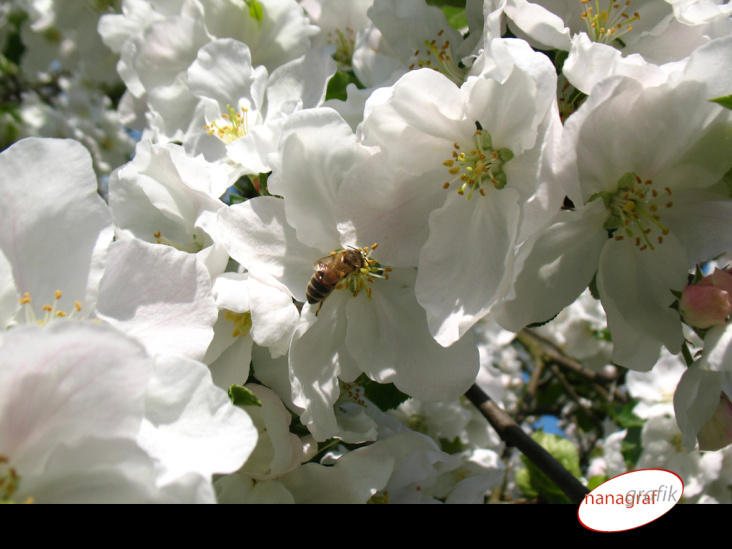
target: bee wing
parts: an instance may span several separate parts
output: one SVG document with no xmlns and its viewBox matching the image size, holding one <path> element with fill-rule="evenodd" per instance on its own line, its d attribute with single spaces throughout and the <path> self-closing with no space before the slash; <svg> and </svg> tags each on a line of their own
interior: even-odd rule
<svg viewBox="0 0 732 549">
<path fill-rule="evenodd" d="M 335 264 L 337 256 L 333 255 L 329 255 L 321 258 L 314 262 L 313 267 L 315 271 L 319 271 L 323 269 L 332 268 Z"/>
</svg>

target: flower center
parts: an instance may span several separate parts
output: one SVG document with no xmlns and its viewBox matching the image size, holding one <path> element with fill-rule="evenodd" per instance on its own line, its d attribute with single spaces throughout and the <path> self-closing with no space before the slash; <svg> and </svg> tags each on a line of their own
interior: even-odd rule
<svg viewBox="0 0 732 549">
<path fill-rule="evenodd" d="M 72 319 L 76 314 L 81 312 L 82 306 L 79 301 L 75 301 L 73 310 L 69 313 L 59 309 L 58 304 L 62 296 L 62 290 L 56 290 L 54 293 L 54 300 L 52 304 L 47 304 L 43 305 L 42 310 L 44 314 L 42 318 L 37 318 L 32 305 L 32 300 L 30 295 L 27 291 L 19 300 L 19 304 L 23 305 L 27 324 L 37 324 L 43 326 L 47 325 L 54 320 L 63 318 Z"/>
<path fill-rule="evenodd" d="M 630 8 L 631 0 L 623 1 L 609 0 L 607 9 L 601 9 L 599 0 L 579 0 L 582 7 L 581 18 L 585 23 L 589 37 L 596 42 L 609 44 L 618 39 L 625 34 L 633 30 L 632 23 L 639 20 L 640 16 L 638 12 L 633 12 L 631 16 L 625 11 Z"/>
<path fill-rule="evenodd" d="M 514 157 L 512 150 L 506 148 L 494 149 L 491 136 L 487 131 L 483 130 L 478 122 L 475 123 L 477 127 L 470 149 L 465 151 L 457 142 L 453 146 L 452 157 L 444 161 L 443 165 L 448 168 L 451 179 L 445 182 L 443 186 L 446 190 L 454 183 L 458 185 L 458 194 L 463 195 L 468 188 L 467 200 L 471 198 L 473 191 L 477 190 L 481 195 L 486 196 L 483 186 L 489 184 L 498 189 L 504 188 L 508 180 L 502 166 Z"/>
<path fill-rule="evenodd" d="M 353 54 L 355 47 L 355 31 L 347 26 L 344 30 L 336 29 L 332 32 L 328 32 L 327 37 L 327 42 L 332 45 L 336 46 L 336 51 L 333 55 L 334 59 L 340 66 L 347 67 L 351 67 Z"/>
<path fill-rule="evenodd" d="M 227 105 L 227 114 L 222 114 L 220 118 L 214 120 L 211 124 L 204 127 L 209 135 L 214 135 L 227 145 L 248 134 L 249 130 L 248 120 L 249 110 L 245 107 L 241 107 L 241 112 L 238 112 L 229 105 Z"/>
<path fill-rule="evenodd" d="M 388 274 L 393 269 L 381 266 L 379 262 L 369 256 L 378 245 L 378 243 L 374 243 L 371 247 L 359 248 L 355 249 L 362 254 L 364 265 L 344 276 L 340 282 L 335 287 L 335 289 L 347 289 L 355 298 L 361 291 L 365 291 L 370 301 L 372 292 L 370 285 L 374 283 L 374 278 L 380 278 L 388 280 Z"/>
<path fill-rule="evenodd" d="M 315 272 L 307 286 L 306 295 L 308 303 L 312 304 L 319 303 L 318 308 L 314 314 L 317 315 L 325 300 L 334 290 L 343 289 L 348 289 L 355 298 L 363 289 L 371 300 L 371 284 L 378 278 L 388 279 L 388 274 L 392 268 L 382 266 L 369 256 L 378 244 L 374 244 L 370 247 L 360 248 L 350 247 L 344 250 L 334 251 L 330 255 L 317 260 L 314 265 Z"/>
<path fill-rule="evenodd" d="M 459 86 L 464 82 L 467 70 L 452 59 L 450 42 L 444 35 L 444 28 L 437 33 L 436 39 L 424 40 L 424 47 L 415 51 L 410 61 L 409 70 L 420 68 L 430 68 L 443 74 Z"/>
<path fill-rule="evenodd" d="M 650 179 L 644 181 L 634 173 L 628 172 L 622 176 L 618 182 L 618 190 L 614 193 L 601 192 L 590 197 L 590 201 L 601 197 L 612 213 L 605 224 L 605 228 L 618 234 L 614 234 L 615 240 L 630 239 L 639 250 L 655 249 L 655 245 L 663 244 L 663 237 L 669 233 L 669 229 L 662 224 L 660 212 L 665 208 L 673 208 L 672 191 L 668 186 L 660 189 Z"/>
<path fill-rule="evenodd" d="M 182 244 L 163 236 L 161 231 L 153 234 L 156 243 L 170 246 L 178 250 L 189 253 L 196 253 L 204 249 L 204 245 L 195 233 L 191 237 L 191 242 L 187 244 Z"/>
<path fill-rule="evenodd" d="M 252 326 L 251 314 L 249 311 L 242 313 L 235 313 L 231 311 L 226 311 L 225 318 L 234 324 L 234 329 L 231 335 L 234 338 L 241 337 L 245 337 Z"/>
</svg>

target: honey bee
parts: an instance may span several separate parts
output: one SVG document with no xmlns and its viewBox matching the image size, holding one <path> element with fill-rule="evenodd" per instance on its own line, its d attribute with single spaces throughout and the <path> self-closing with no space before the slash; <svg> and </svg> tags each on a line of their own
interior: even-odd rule
<svg viewBox="0 0 732 549">
<path fill-rule="evenodd" d="M 339 283 L 350 274 L 358 271 L 363 268 L 368 268 L 369 264 L 365 253 L 359 249 L 352 248 L 333 253 L 316 261 L 314 265 L 315 272 L 309 282 L 306 292 L 308 303 L 313 304 L 320 303 L 315 313 L 317 315 L 325 299 L 329 296 Z"/>
</svg>

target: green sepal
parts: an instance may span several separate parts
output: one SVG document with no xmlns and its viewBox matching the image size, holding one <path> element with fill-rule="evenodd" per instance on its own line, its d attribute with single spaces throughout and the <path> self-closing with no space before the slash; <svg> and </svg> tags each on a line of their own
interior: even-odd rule
<svg viewBox="0 0 732 549">
<path fill-rule="evenodd" d="M 496 189 L 503 189 L 507 184 L 507 177 L 505 172 L 501 171 L 494 173 L 491 179 Z"/>
<path fill-rule="evenodd" d="M 716 98 L 711 99 L 708 101 L 714 102 L 724 107 L 725 108 L 732 110 L 732 95 L 727 95 L 729 96 L 724 96 Z"/>
<path fill-rule="evenodd" d="M 356 85 L 356 88 L 363 89 L 363 85 L 351 71 L 337 71 L 331 78 L 328 83 L 325 99 L 329 100 L 333 99 L 343 101 L 347 101 L 347 86 L 352 83 Z"/>
<path fill-rule="evenodd" d="M 502 148 L 497 151 L 499 157 L 504 163 L 509 161 L 510 160 L 515 156 L 514 154 L 510 149 L 506 148 Z"/>
<path fill-rule="evenodd" d="M 262 406 L 262 403 L 254 393 L 244 386 L 238 385 L 231 385 L 228 390 L 228 395 L 233 404 L 237 406 Z"/>
<path fill-rule="evenodd" d="M 264 14 L 264 10 L 262 4 L 257 0 L 245 0 L 249 10 L 249 14 L 251 18 L 261 23 L 263 20 Z"/>
</svg>

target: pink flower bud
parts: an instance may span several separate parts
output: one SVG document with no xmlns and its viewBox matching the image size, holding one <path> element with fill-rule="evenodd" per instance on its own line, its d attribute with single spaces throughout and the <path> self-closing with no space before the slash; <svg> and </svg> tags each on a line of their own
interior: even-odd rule
<svg viewBox="0 0 732 549">
<path fill-rule="evenodd" d="M 729 271 L 715 268 L 715 271 L 711 274 L 701 279 L 697 284 L 699 285 L 712 286 L 725 291 L 732 295 L 732 275 Z"/>
<path fill-rule="evenodd" d="M 719 404 L 713 417 L 706 423 L 702 426 L 697 435 L 700 450 L 715 451 L 723 448 L 732 443 L 732 404 L 726 394 L 721 392 Z"/>
<path fill-rule="evenodd" d="M 732 275 L 726 270 L 715 269 L 714 273 L 703 278 L 697 284 L 685 287 L 680 302 L 680 311 L 687 324 L 697 328 L 704 329 L 713 326 L 726 324 L 727 318 L 732 312 Z"/>
</svg>

